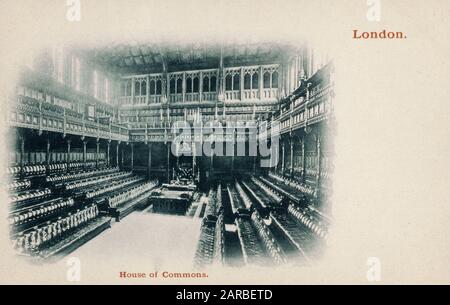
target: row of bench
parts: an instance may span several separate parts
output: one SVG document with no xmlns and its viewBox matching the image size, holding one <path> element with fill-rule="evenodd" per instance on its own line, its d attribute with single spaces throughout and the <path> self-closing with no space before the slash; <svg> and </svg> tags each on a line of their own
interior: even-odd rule
<svg viewBox="0 0 450 305">
<path fill-rule="evenodd" d="M 143 178 L 133 175 L 129 172 L 119 172 L 117 168 L 104 168 L 104 169 L 88 171 L 84 170 L 74 173 L 62 173 L 48 177 L 44 182 L 41 178 L 35 177 L 29 179 L 33 180 L 41 179 L 33 185 L 46 185 L 37 189 L 29 189 L 11 196 L 11 211 L 8 218 L 10 226 L 11 239 L 16 250 L 22 255 L 40 259 L 52 257 L 57 254 L 65 254 L 111 226 L 111 217 L 116 217 L 112 210 L 98 202 L 100 198 L 109 204 L 113 203 L 116 213 L 120 208 L 127 213 L 122 213 L 122 217 L 132 212 L 139 203 L 145 202 L 151 189 L 157 185 L 158 181 L 145 182 Z M 113 199 L 119 194 L 127 194 L 121 196 L 121 200 Z"/>
</svg>

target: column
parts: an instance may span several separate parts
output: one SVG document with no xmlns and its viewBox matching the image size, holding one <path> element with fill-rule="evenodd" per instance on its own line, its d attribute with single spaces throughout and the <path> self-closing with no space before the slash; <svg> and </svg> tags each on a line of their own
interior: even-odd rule
<svg viewBox="0 0 450 305">
<path fill-rule="evenodd" d="M 232 151 L 231 168 L 232 172 L 234 172 L 235 164 L 235 134 L 233 131 L 232 147 Z"/>
<path fill-rule="evenodd" d="M 322 169 L 321 162 L 322 158 L 321 145 L 321 136 L 318 131 L 316 141 L 317 159 L 317 171 L 316 184 L 316 188 L 319 192 L 320 189 L 321 179 L 321 173 Z"/>
<path fill-rule="evenodd" d="M 87 161 L 86 156 L 87 158 L 86 152 L 87 154 L 87 141 L 85 140 L 83 140 L 83 167 L 86 168 L 86 163 Z"/>
<path fill-rule="evenodd" d="M 67 164 L 67 169 L 69 169 L 69 164 L 71 160 L 70 156 L 71 152 L 71 139 L 67 139 L 67 154 L 66 158 Z"/>
<path fill-rule="evenodd" d="M 186 98 L 185 99 L 186 95 L 186 74 L 187 73 L 183 72 L 182 81 L 182 101 L 185 102 Z"/>
<path fill-rule="evenodd" d="M 121 154 L 121 164 L 120 168 L 123 169 L 124 163 L 124 148 L 122 145 Z"/>
<path fill-rule="evenodd" d="M 49 136 L 47 136 L 46 149 L 46 163 L 47 167 L 49 166 L 50 162 L 50 140 Z"/>
<path fill-rule="evenodd" d="M 170 180 L 170 148 L 171 144 L 169 143 L 167 143 L 167 174 L 166 172 L 167 176 L 167 181 L 169 184 Z"/>
<path fill-rule="evenodd" d="M 111 140 L 108 140 L 107 145 L 107 149 L 106 164 L 109 168 L 110 165 L 110 150 Z"/>
<path fill-rule="evenodd" d="M 259 99 L 263 99 L 263 70 L 262 65 L 259 69 L 259 76 L 258 80 L 259 86 Z"/>
<path fill-rule="evenodd" d="M 99 166 L 99 152 L 100 148 L 99 150 L 100 143 L 99 139 L 97 139 L 96 144 L 96 168 L 100 167 Z"/>
<path fill-rule="evenodd" d="M 290 176 L 294 175 L 293 174 L 294 164 L 294 159 L 293 161 L 294 155 L 294 138 L 295 137 L 291 136 L 290 141 Z"/>
<path fill-rule="evenodd" d="M 146 104 L 149 104 L 150 87 L 150 79 L 148 76 L 146 79 Z"/>
<path fill-rule="evenodd" d="M 25 145 L 25 141 L 23 136 L 20 136 L 20 166 L 23 166 L 24 164 Z"/>
<path fill-rule="evenodd" d="M 240 72 L 240 100 L 242 101 L 244 98 L 244 71 L 243 67 L 241 67 Z"/>
<path fill-rule="evenodd" d="M 167 73 L 164 75 L 166 76 L 166 80 L 165 82 L 166 86 L 164 87 L 165 89 L 165 94 L 167 98 L 167 102 L 169 101 L 170 89 L 170 81 L 169 74 Z"/>
<path fill-rule="evenodd" d="M 152 143 L 148 143 L 148 176 L 150 179 L 151 171 L 152 155 Z"/>
<path fill-rule="evenodd" d="M 285 144 L 283 141 L 282 146 L 282 159 L 281 170 L 281 174 L 284 175 L 285 163 Z"/>
<path fill-rule="evenodd" d="M 203 75 L 202 71 L 200 71 L 199 76 L 199 99 L 200 103 L 202 101 L 203 85 Z"/>
<path fill-rule="evenodd" d="M 210 165 L 210 178 L 212 178 L 213 172 L 213 159 L 214 153 L 215 145 L 214 143 L 214 148 L 213 150 L 212 145 L 213 145 L 211 142 L 211 148 L 212 148 L 211 150 Z"/>
<path fill-rule="evenodd" d="M 301 148 L 302 152 L 302 160 L 301 164 L 302 168 L 302 175 L 301 173 L 302 182 L 305 183 L 306 181 L 306 160 L 305 147 L 306 135 L 303 135 L 302 140 L 302 144 Z"/>
<path fill-rule="evenodd" d="M 131 104 L 134 104 L 135 98 L 134 99 L 135 95 L 135 79 L 136 78 L 132 77 L 132 91 Z"/>
<path fill-rule="evenodd" d="M 118 141 L 116 147 L 116 159 L 115 166 L 118 167 L 119 167 L 119 149 L 120 141 Z"/>
<path fill-rule="evenodd" d="M 132 143 L 131 146 L 131 171 L 135 170 L 134 169 L 134 143 Z"/>
<path fill-rule="evenodd" d="M 192 169 L 193 177 L 195 177 L 196 161 L 196 152 L 195 141 L 195 137 L 194 140 L 192 142 L 192 158 L 193 156 L 192 163 Z"/>
</svg>

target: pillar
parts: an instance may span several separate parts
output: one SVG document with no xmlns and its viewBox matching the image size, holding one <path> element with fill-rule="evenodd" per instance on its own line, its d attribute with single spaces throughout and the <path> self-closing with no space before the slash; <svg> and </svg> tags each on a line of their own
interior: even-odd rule
<svg viewBox="0 0 450 305">
<path fill-rule="evenodd" d="M 134 168 L 134 143 L 132 143 L 131 146 L 131 169 L 133 172 Z"/>
<path fill-rule="evenodd" d="M 48 135 L 47 139 L 46 148 L 46 165 L 49 166 L 50 162 L 50 139 Z"/>
<path fill-rule="evenodd" d="M 115 166 L 118 167 L 119 167 L 119 147 L 120 143 L 118 140 L 116 147 L 116 161 Z"/>
<path fill-rule="evenodd" d="M 86 160 L 87 154 L 86 156 L 87 152 L 87 141 L 85 140 L 83 140 L 83 166 L 86 167 L 86 166 L 87 158 Z"/>
<path fill-rule="evenodd" d="M 259 90 L 259 99 L 263 99 L 263 70 L 262 65 L 259 69 L 259 76 L 258 80 Z"/>
<path fill-rule="evenodd" d="M 96 144 L 96 168 L 100 167 L 99 166 L 99 157 L 100 143 L 99 139 L 97 139 Z"/>
<path fill-rule="evenodd" d="M 20 154 L 21 156 L 20 161 L 20 165 L 23 166 L 24 164 L 25 147 L 25 140 L 23 135 L 21 136 L 20 137 Z"/>
<path fill-rule="evenodd" d="M 199 76 L 199 101 L 201 102 L 203 99 L 202 94 L 203 96 L 203 73 L 204 72 L 200 71 Z"/>
<path fill-rule="evenodd" d="M 168 143 L 167 144 L 167 169 L 166 167 L 167 173 L 166 171 L 167 177 L 167 181 L 169 184 L 170 180 L 170 145 L 172 144 Z"/>
<path fill-rule="evenodd" d="M 187 73 L 183 72 L 182 79 L 182 101 L 185 102 L 186 98 L 186 74 Z"/>
<path fill-rule="evenodd" d="M 210 177 L 212 177 L 213 173 L 214 169 L 213 171 L 213 163 L 214 149 L 211 150 L 210 165 Z M 211 146 L 212 148 L 212 143 Z"/>
<path fill-rule="evenodd" d="M 318 132 L 316 140 L 317 159 L 317 168 L 316 187 L 318 191 L 320 189 L 321 179 L 321 173 L 322 169 L 321 162 L 322 158 L 321 145 L 321 136 Z"/>
<path fill-rule="evenodd" d="M 67 154 L 66 159 L 67 163 L 67 167 L 69 170 L 69 164 L 71 160 L 70 156 L 71 150 L 71 139 L 68 139 L 67 142 Z"/>
<path fill-rule="evenodd" d="M 240 100 L 242 101 L 244 98 L 244 72 L 243 67 L 241 67 L 240 72 Z"/>
<path fill-rule="evenodd" d="M 292 177 L 293 173 L 294 165 L 294 159 L 293 161 L 294 155 L 294 138 L 295 137 L 291 136 L 290 141 L 290 174 Z"/>
<path fill-rule="evenodd" d="M 195 141 L 195 137 L 193 142 L 192 140 L 192 169 L 193 177 L 195 177 L 196 161 L 196 152 Z"/>
<path fill-rule="evenodd" d="M 131 104 L 134 104 L 135 100 L 135 79 L 136 78 L 132 77 L 132 93 L 131 100 Z"/>
<path fill-rule="evenodd" d="M 147 77 L 146 80 L 146 104 L 149 104 L 150 88 L 150 77 Z"/>
<path fill-rule="evenodd" d="M 123 169 L 124 163 L 124 148 L 122 145 L 121 154 L 121 164 L 120 168 Z"/>
<path fill-rule="evenodd" d="M 148 143 L 148 176 L 150 179 L 151 171 L 152 155 L 152 143 Z"/>
<path fill-rule="evenodd" d="M 282 159 L 281 170 L 281 174 L 284 175 L 285 163 L 285 144 L 283 141 L 282 146 Z"/>
<path fill-rule="evenodd" d="M 231 168 L 232 172 L 234 172 L 235 164 L 235 139 L 234 137 L 235 133 L 233 133 L 232 146 L 232 153 L 231 164 Z"/>
<path fill-rule="evenodd" d="M 302 144 L 301 148 L 302 152 L 302 163 L 301 161 L 302 171 L 301 178 L 303 183 L 307 182 L 306 181 L 306 162 L 305 147 L 306 135 L 303 135 L 302 140 Z"/>
<path fill-rule="evenodd" d="M 107 151 L 106 162 L 106 166 L 108 166 L 109 168 L 110 164 L 110 150 L 111 140 L 108 140 L 107 145 Z"/>
</svg>

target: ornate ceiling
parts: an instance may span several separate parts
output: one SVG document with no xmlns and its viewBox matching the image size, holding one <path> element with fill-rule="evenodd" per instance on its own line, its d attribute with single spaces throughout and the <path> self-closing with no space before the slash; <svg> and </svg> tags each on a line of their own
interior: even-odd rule
<svg viewBox="0 0 450 305">
<path fill-rule="evenodd" d="M 296 48 L 291 45 L 284 44 L 264 43 L 230 44 L 217 44 L 195 43 L 191 44 L 137 43 L 118 43 L 112 45 L 90 49 L 78 50 L 92 64 L 101 66 L 103 69 L 120 74 L 142 74 L 163 72 L 166 68 L 166 72 L 189 70 L 216 68 L 220 67 L 220 61 L 222 55 L 224 67 L 264 64 L 280 62 L 296 52 Z"/>
</svg>

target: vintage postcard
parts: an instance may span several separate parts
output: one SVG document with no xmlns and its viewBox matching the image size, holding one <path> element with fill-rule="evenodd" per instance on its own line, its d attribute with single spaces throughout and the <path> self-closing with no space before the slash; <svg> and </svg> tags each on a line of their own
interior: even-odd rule
<svg viewBox="0 0 450 305">
<path fill-rule="evenodd" d="M 4 1 L 0 1 L 1 63 L 1 207 L 0 212 L 1 284 L 142 284 L 146 285 L 265 284 L 450 284 L 449 198 L 450 166 L 449 46 L 449 1 L 422 2 L 375 0 L 329 1 L 179 0 L 74 0 Z M 230 292 L 229 298 L 271 298 L 272 290 Z M 208 301 L 209 295 L 180 289 L 180 298 Z"/>
</svg>

